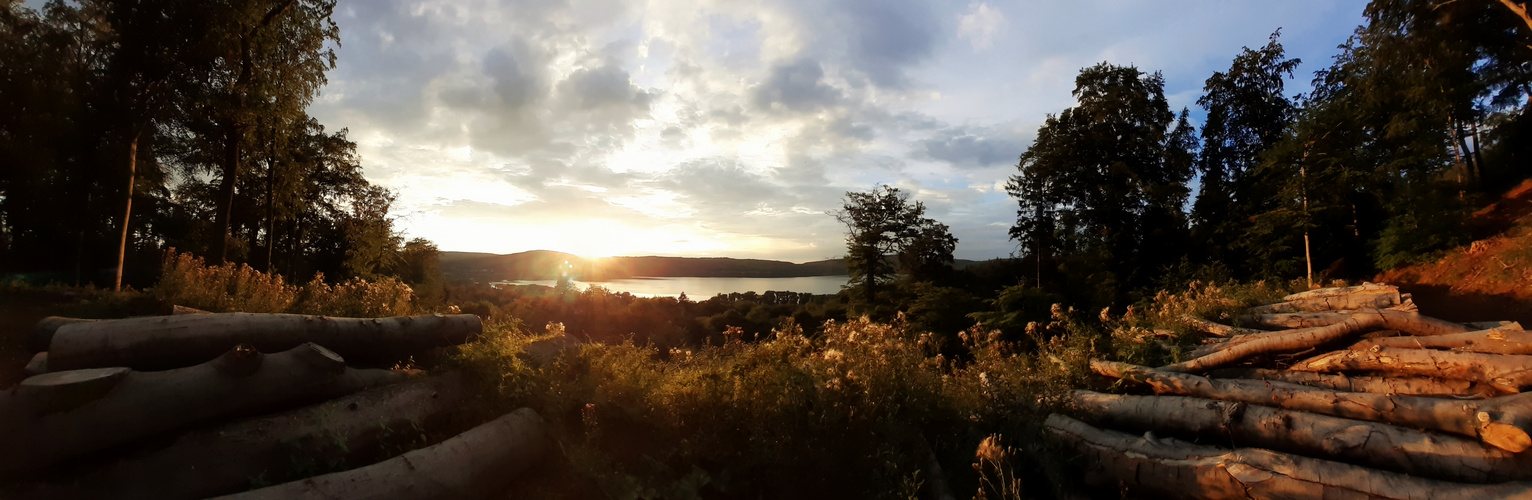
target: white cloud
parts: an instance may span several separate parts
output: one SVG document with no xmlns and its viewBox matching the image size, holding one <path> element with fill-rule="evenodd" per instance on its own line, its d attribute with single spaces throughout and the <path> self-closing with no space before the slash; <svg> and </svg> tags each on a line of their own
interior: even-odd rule
<svg viewBox="0 0 1532 500">
<path fill-rule="evenodd" d="M 434 239 L 443 249 L 506 252 L 545 248 L 588 254 L 720 255 L 809 260 L 841 254 L 843 228 L 825 212 L 838 208 L 844 193 L 886 183 L 910 189 L 960 238 L 960 258 L 1003 256 L 1013 248 L 1004 231 L 1014 219 L 1015 206 L 1002 187 L 1044 116 L 1071 105 L 1076 71 L 1112 54 L 1112 62 L 1165 71 L 1169 96 L 1194 101 L 1206 76 L 1225 67 L 1242 45 L 1259 46 L 1276 26 L 1285 26 L 1283 42 L 1312 69 L 1323 63 L 1359 19 L 1360 6 L 1308 0 L 1277 3 L 1106 1 L 954 4 L 913 0 L 377 0 L 341 4 L 336 17 L 342 36 L 339 65 L 310 111 L 331 129 L 350 128 L 370 179 L 398 191 L 401 226 L 409 235 Z"/>
<path fill-rule="evenodd" d="M 1001 12 L 990 7 L 988 3 L 975 3 L 969 5 L 968 10 L 959 16 L 958 37 L 968 40 L 974 49 L 989 49 L 995 36 L 1005 26 L 1005 17 Z"/>
</svg>

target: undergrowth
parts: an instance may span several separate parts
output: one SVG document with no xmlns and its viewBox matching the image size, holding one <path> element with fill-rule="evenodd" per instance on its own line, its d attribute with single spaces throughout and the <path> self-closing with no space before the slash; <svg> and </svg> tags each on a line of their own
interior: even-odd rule
<svg viewBox="0 0 1532 500">
<path fill-rule="evenodd" d="M 1275 300 L 1296 288 L 1292 284 L 1210 285 L 1195 283 L 1180 293 L 1165 292 L 1135 308 L 1089 314 L 1056 305 L 1047 324 L 1031 323 L 1020 336 L 976 327 L 959 334 L 963 354 L 949 358 L 939 352 L 932 333 L 915 331 L 901 317 L 887 324 L 865 320 L 826 323 L 813 338 L 789 320 L 762 340 L 748 342 L 737 328 L 725 333 L 722 345 L 665 349 L 632 343 L 583 345 L 539 369 L 517 356 L 528 343 L 541 339 L 512 319 L 491 321 L 481 339 L 464 347 L 457 361 L 484 384 L 486 411 L 502 412 L 528 405 L 547 418 L 567 465 L 520 486 L 522 495 L 632 499 L 648 498 L 925 497 L 932 484 L 930 457 L 939 462 L 945 483 L 960 497 L 983 491 L 983 498 L 1060 497 L 1078 491 L 1070 454 L 1049 442 L 1039 424 L 1049 412 L 1069 410 L 1060 404 L 1067 391 L 1106 383 L 1089 375 L 1088 359 L 1098 357 L 1152 365 L 1174 362 L 1201 339 L 1178 320 L 1187 313 L 1217 320 L 1249 304 Z"/>
<path fill-rule="evenodd" d="M 214 312 L 292 313 L 355 317 L 374 317 L 407 315 L 419 312 L 412 289 L 406 284 L 392 277 L 374 281 L 355 279 L 333 284 L 326 283 L 322 274 L 318 274 L 308 283 L 302 286 L 288 285 L 280 275 L 263 273 L 247 265 L 228 263 L 216 266 L 206 265 L 201 258 L 172 251 L 165 254 L 160 281 L 149 291 L 151 295 L 161 302 Z"/>
</svg>

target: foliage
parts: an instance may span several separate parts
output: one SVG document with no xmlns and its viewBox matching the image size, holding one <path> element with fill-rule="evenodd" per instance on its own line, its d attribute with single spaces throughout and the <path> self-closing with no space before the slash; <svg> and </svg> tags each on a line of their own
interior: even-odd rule
<svg viewBox="0 0 1532 500">
<path fill-rule="evenodd" d="M 259 272 L 247 265 L 230 263 L 214 266 L 205 265 L 201 258 L 172 251 L 166 253 L 160 281 L 149 292 L 160 302 L 216 312 L 292 313 L 354 317 L 379 317 L 409 315 L 421 310 L 415 303 L 412 288 L 394 277 L 375 281 L 354 279 L 332 285 L 325 282 L 321 274 L 302 287 L 286 284 L 281 276 Z"/>
<path fill-rule="evenodd" d="M 870 308 L 878 304 L 877 289 L 893 281 L 895 272 L 902 272 L 916 280 L 928 279 L 942 270 L 951 262 L 957 239 L 950 234 L 947 226 L 924 216 L 926 206 L 921 202 L 910 203 L 908 195 L 884 184 L 867 192 L 847 192 L 843 208 L 832 214 L 847 227 L 847 263 L 851 287 L 859 291 L 857 297 Z M 897 268 L 889 260 L 889 256 L 894 256 Z"/>
<path fill-rule="evenodd" d="M 1007 192 L 1019 202 L 1017 221 L 1010 234 L 1038 258 L 1051 253 L 1081 254 L 1104 264 L 1109 274 L 1092 281 L 1103 285 L 1098 301 L 1123 301 L 1130 286 L 1146 283 L 1152 270 L 1175 261 L 1184 249 L 1186 222 L 1182 209 L 1189 195 L 1186 182 L 1191 176 L 1194 145 L 1185 109 L 1179 117 L 1170 110 L 1163 93 L 1164 79 L 1158 74 L 1147 75 L 1136 68 L 1101 64 L 1080 71 L 1073 94 L 1080 104 L 1048 117 L 1031 146 L 1021 156 L 1017 171 L 1007 184 Z"/>
</svg>

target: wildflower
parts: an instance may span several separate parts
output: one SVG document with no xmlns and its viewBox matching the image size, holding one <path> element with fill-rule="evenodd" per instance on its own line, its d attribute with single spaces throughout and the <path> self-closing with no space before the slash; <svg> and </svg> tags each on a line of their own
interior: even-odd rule
<svg viewBox="0 0 1532 500">
<path fill-rule="evenodd" d="M 825 361 L 838 362 L 842 361 L 844 356 L 842 352 L 836 349 L 827 349 L 823 354 Z"/>
</svg>

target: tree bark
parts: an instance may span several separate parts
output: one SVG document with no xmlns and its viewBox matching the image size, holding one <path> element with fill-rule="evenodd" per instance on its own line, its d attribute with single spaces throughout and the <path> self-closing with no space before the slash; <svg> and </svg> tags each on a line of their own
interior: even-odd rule
<svg viewBox="0 0 1532 500">
<path fill-rule="evenodd" d="M 1380 315 L 1369 314 L 1356 316 L 1341 323 L 1324 327 L 1290 331 L 1248 335 L 1217 345 L 1217 349 L 1210 353 L 1187 361 L 1166 366 L 1164 370 L 1183 372 L 1193 372 L 1206 370 L 1237 361 L 1250 356 L 1272 352 L 1297 351 L 1341 339 L 1347 336 L 1367 330 L 1381 327 L 1385 322 Z"/>
<path fill-rule="evenodd" d="M 1240 319 L 1268 328 L 1293 329 L 1322 327 L 1340 323 L 1354 316 L 1358 311 L 1323 311 L 1319 312 L 1295 312 L 1247 315 Z"/>
<path fill-rule="evenodd" d="M 384 370 L 355 370 L 347 368 L 342 358 L 315 344 L 306 344 L 281 353 L 264 355 L 246 347 L 237 348 L 216 359 L 196 366 L 160 372 L 137 372 L 121 367 L 54 372 L 25 379 L 15 390 L 0 394 L 0 448 L 13 452 L 0 454 L 0 475 L 24 474 L 44 469 L 60 461 L 206 421 L 238 415 L 278 410 L 348 394 L 368 387 L 397 381 L 404 375 Z"/>
<path fill-rule="evenodd" d="M 1380 371 L 1404 375 L 1423 375 L 1487 383 L 1502 391 L 1516 393 L 1532 382 L 1532 356 L 1472 353 L 1389 347 L 1374 347 L 1364 351 L 1346 350 L 1332 352 L 1305 360 L 1289 368 L 1295 371 L 1328 372 L 1354 370 Z"/>
<path fill-rule="evenodd" d="M 515 476 L 541 459 L 551 446 L 543 419 L 529 408 L 522 408 L 436 445 L 406 453 L 398 457 L 373 465 L 217 498 L 226 500 L 367 498 L 375 500 L 433 498 L 487 498 L 501 494 Z"/>
<path fill-rule="evenodd" d="M 420 429 L 438 429 L 467 397 L 461 374 L 453 373 L 371 389 L 313 406 L 182 433 L 163 446 L 149 446 L 105 462 L 101 466 L 47 482 L 19 486 L 9 491 L 0 490 L 0 497 L 54 500 L 118 499 L 122 500 L 195 499 L 240 492 L 248 487 L 253 478 L 279 483 L 301 479 L 303 470 L 295 470 L 295 463 L 342 464 L 370 464 L 388 457 L 387 447 L 416 440 Z"/>
<path fill-rule="evenodd" d="M 1220 324 L 1188 314 L 1182 316 L 1182 320 L 1195 330 L 1217 337 L 1231 337 L 1242 335 L 1260 333 L 1265 333 L 1264 331 L 1255 329 L 1243 328 Z"/>
<path fill-rule="evenodd" d="M 1210 378 L 1269 380 L 1293 383 L 1313 387 L 1326 388 L 1344 392 L 1361 392 L 1381 394 L 1464 398 L 1479 399 L 1499 396 L 1505 394 L 1488 385 L 1469 381 L 1424 377 L 1400 377 L 1356 376 L 1270 369 L 1220 369 L 1209 373 Z"/>
<path fill-rule="evenodd" d="M 1173 371 L 1199 371 L 1227 364 L 1250 356 L 1272 352 L 1297 351 L 1340 340 L 1354 334 L 1384 329 L 1391 329 L 1416 335 L 1443 335 L 1467 332 L 1467 326 L 1424 316 L 1414 312 L 1391 310 L 1371 310 L 1352 313 L 1345 321 L 1330 325 L 1292 330 L 1243 335 L 1222 343 L 1193 350 L 1194 359 L 1164 367 Z"/>
<path fill-rule="evenodd" d="M 58 330 L 50 344 L 50 369 L 61 370 L 107 366 L 125 366 L 142 370 L 165 369 L 192 365 L 211 359 L 238 344 L 248 344 L 263 352 L 276 352 L 307 342 L 324 345 L 356 364 L 386 366 L 432 348 L 461 344 L 483 331 L 479 318 L 472 314 L 419 316 L 368 319 L 279 314 L 222 313 L 147 317 L 66 325 Z"/>
<path fill-rule="evenodd" d="M 132 202 L 136 178 L 136 158 L 140 133 L 134 132 L 129 142 L 128 173 L 128 182 L 126 193 L 125 212 L 122 220 L 114 287 L 114 291 L 121 291 L 125 257 L 125 252 L 132 210 Z"/>
<path fill-rule="evenodd" d="M 1401 297 L 1397 289 L 1393 287 L 1374 288 L 1370 287 L 1345 293 L 1313 296 L 1289 300 L 1282 302 L 1248 308 L 1250 314 L 1263 314 L 1354 310 L 1361 309 L 1383 309 L 1401 304 Z"/>
<path fill-rule="evenodd" d="M 1528 431 L 1532 429 L 1532 394 L 1507 396 L 1480 400 L 1461 400 L 1399 395 L 1331 391 L 1282 382 L 1235 379 L 1214 379 L 1193 375 L 1173 373 L 1122 363 L 1092 360 L 1091 367 L 1096 373 L 1148 385 L 1157 393 L 1183 395 L 1269 406 L 1353 419 L 1387 423 L 1407 427 L 1428 429 L 1474 437 L 1503 450 L 1520 453 L 1532 445 Z"/>
<path fill-rule="evenodd" d="M 1351 346 L 1350 350 L 1368 350 L 1375 346 L 1409 349 L 1449 349 L 1462 352 L 1521 355 L 1532 354 L 1532 332 L 1521 331 L 1518 324 L 1515 329 L 1499 328 L 1456 334 L 1435 336 L 1409 336 L 1363 340 Z"/>
<path fill-rule="evenodd" d="M 224 137 L 224 157 L 222 161 L 222 177 L 219 184 L 217 206 L 215 217 L 216 234 L 210 252 L 214 265 L 221 265 L 227 262 L 227 251 L 235 186 L 239 171 L 239 159 L 240 153 L 239 142 L 243 136 L 243 127 L 235 120 L 225 126 Z"/>
<path fill-rule="evenodd" d="M 1437 435 L 1397 426 L 1241 403 L 1172 396 L 1126 396 L 1075 390 L 1069 402 L 1089 421 L 1110 427 L 1230 441 L 1246 445 L 1349 463 L 1423 477 L 1469 483 L 1499 482 L 1532 478 L 1532 458 L 1522 460 L 1521 455 L 1455 436 Z"/>
<path fill-rule="evenodd" d="M 1282 300 L 1287 302 L 1304 301 L 1362 293 L 1372 293 L 1381 291 L 1398 290 L 1395 286 L 1376 283 L 1364 283 L 1356 286 L 1323 288 L 1296 293 L 1285 296 Z"/>
<path fill-rule="evenodd" d="M 1510 483 L 1495 485 L 1472 485 L 1424 479 L 1336 462 L 1249 448 L 1223 449 L 1196 445 L 1168 438 L 1156 439 L 1096 428 L 1065 416 L 1053 414 L 1044 423 L 1048 431 L 1084 455 L 1085 478 L 1088 483 L 1116 490 L 1124 488 L 1129 496 L 1192 499 L 1260 499 L 1337 498 L 1417 500 L 1449 500 L 1532 499 L 1532 483 Z"/>
</svg>

